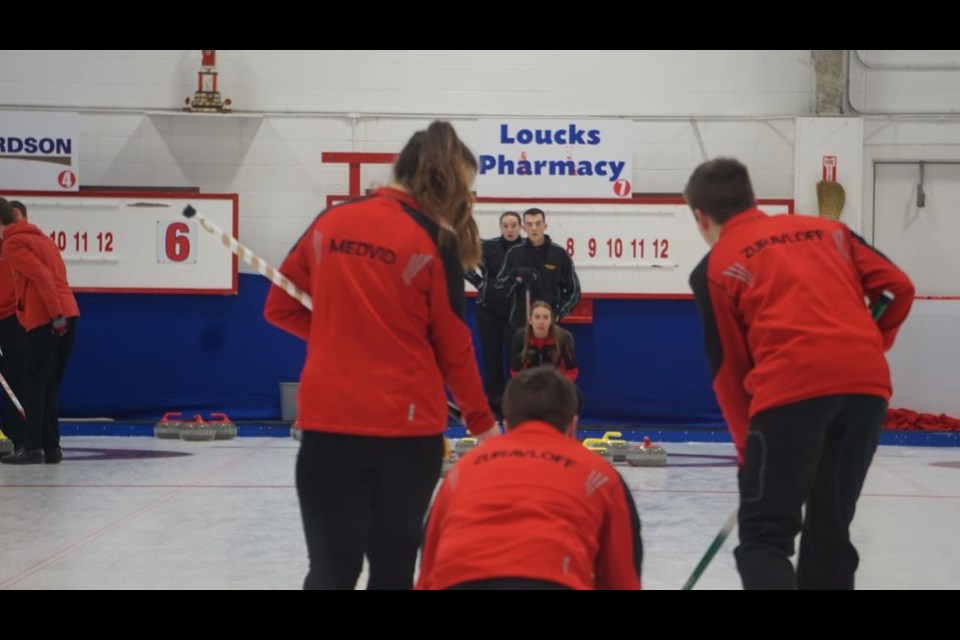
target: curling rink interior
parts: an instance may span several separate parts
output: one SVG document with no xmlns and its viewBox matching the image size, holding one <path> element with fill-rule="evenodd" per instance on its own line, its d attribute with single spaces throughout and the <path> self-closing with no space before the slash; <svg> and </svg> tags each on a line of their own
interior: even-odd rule
<svg viewBox="0 0 960 640">
<path fill-rule="evenodd" d="M 28 218 L 61 252 L 79 309 L 75 345 L 57 391 L 65 457 L 62 464 L 0 465 L 0 589 L 300 589 L 309 564 L 293 476 L 298 445 L 281 425 L 296 419 L 296 389 L 307 355 L 306 343 L 265 320 L 269 266 L 278 269 L 321 211 L 394 181 L 393 162 L 407 140 L 436 120 L 449 121 L 477 161 L 472 210 L 481 238 L 497 238 L 503 213 L 542 209 L 546 234 L 574 263 L 579 301 L 564 322 L 574 340 L 584 404 L 580 424 L 629 425 L 631 442 L 648 434 L 670 453 L 664 468 L 619 467 L 639 506 L 644 547 L 643 588 L 680 590 L 738 503 L 736 461 L 704 351 L 704 329 L 688 279 L 709 249 L 683 194 L 692 174 L 705 160 L 732 156 L 748 166 L 758 206 L 769 214 L 821 215 L 841 221 L 901 268 L 916 284 L 916 299 L 888 357 L 898 432 L 885 434 L 866 481 L 851 531 L 862 558 L 855 585 L 862 589 L 960 589 L 960 250 L 960 50 L 3 50 L 0 55 L 0 198 L 20 201 Z M 236 441 L 192 442 L 144 437 L 166 413 L 229 415 L 242 431 Z M 733 557 L 736 529 L 699 580 L 695 589 L 741 589 Z M 365 353 L 335 353 L 361 404 L 379 402 Z M 481 371 L 484 366 L 474 286 L 469 284 L 465 315 Z M 18 281 L 0 287 L 0 310 L 32 312 Z M 365 233 L 336 250 L 366 261 L 393 241 L 369 243 Z M 358 319 L 381 304 L 371 291 L 338 308 Z M 393 367 L 412 363 L 399 343 L 369 353 Z M 821 280 L 798 270 L 803 286 L 779 289 L 798 305 Z M 843 352 L 820 355 L 817 373 L 847 359 Z M 378 323 L 356 325 L 389 330 L 395 314 L 384 311 Z M 13 270 L 17 252 L 9 237 L 3 264 Z M 811 307 L 802 324 L 836 316 Z M 511 289 L 517 308 L 528 303 L 520 289 Z M 8 364 L 19 359 L 0 335 Z M 309 287 L 323 310 L 327 292 Z M 410 386 L 424 385 L 410 365 Z M 379 344 L 369 331 L 357 341 Z"/>
<path fill-rule="evenodd" d="M 140 437 L 65 437 L 63 464 L 0 468 L 0 589 L 299 589 L 308 566 L 294 484 L 294 464 L 298 443 L 287 438 L 244 437 L 231 441 L 196 443 Z M 856 587 L 863 589 L 960 589 L 960 558 L 954 551 L 960 524 L 960 448 L 881 446 L 869 474 L 851 532 L 862 557 Z M 737 503 L 736 472 L 732 445 L 721 443 L 666 443 L 669 461 L 661 468 L 618 467 L 638 504 L 644 544 L 643 584 L 646 589 L 680 589 Z M 735 530 L 694 589 L 740 589 L 732 553 Z"/>
</svg>

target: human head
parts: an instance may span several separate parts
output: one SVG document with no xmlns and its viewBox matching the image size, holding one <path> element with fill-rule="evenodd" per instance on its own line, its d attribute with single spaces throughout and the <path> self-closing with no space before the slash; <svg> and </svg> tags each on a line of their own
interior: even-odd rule
<svg viewBox="0 0 960 640">
<path fill-rule="evenodd" d="M 523 219 L 524 229 L 527 235 L 528 240 L 532 245 L 537 246 L 541 245 L 544 241 L 545 232 L 548 226 L 545 219 L 545 214 L 543 210 L 538 208 L 530 208 L 523 212 Z"/>
<path fill-rule="evenodd" d="M 499 226 L 502 237 L 509 242 L 513 242 L 519 237 L 522 223 L 520 215 L 514 211 L 507 211 L 502 214 L 499 219 Z"/>
<path fill-rule="evenodd" d="M 535 351 L 531 352 L 529 345 L 533 338 L 543 339 L 549 337 L 553 342 L 553 348 L 547 352 L 550 364 L 558 365 L 565 354 L 572 354 L 573 340 L 571 335 L 557 324 L 554 309 L 545 301 L 536 299 L 531 306 L 531 312 L 524 329 L 523 340 L 524 349 L 520 354 L 521 363 L 525 366 L 532 365 L 532 356 L 536 355 Z M 546 325 L 546 335 L 543 335 L 542 330 Z"/>
<path fill-rule="evenodd" d="M 528 321 L 534 336 L 538 338 L 546 338 L 550 333 L 551 328 L 554 324 L 553 311 L 552 307 L 546 301 L 539 300 L 531 305 L 531 312 Z"/>
<path fill-rule="evenodd" d="M 22 202 L 15 200 L 9 201 L 11 206 L 15 209 L 19 211 L 20 215 L 23 220 L 27 220 L 28 217 L 27 212 L 27 208 Z"/>
<path fill-rule="evenodd" d="M 745 165 L 733 158 L 718 158 L 703 163 L 695 169 L 684 190 L 685 199 L 693 211 L 700 232 L 709 245 L 713 246 L 719 238 L 720 229 L 732 217 L 738 213 L 756 206 L 755 198 L 748 171 Z"/>
<path fill-rule="evenodd" d="M 578 395 L 573 383 L 564 376 L 557 368 L 550 366 L 541 366 L 522 371 L 510 380 L 505 390 L 502 403 L 505 422 L 509 430 L 531 420 L 541 421 L 552 425 L 561 432 L 571 436 L 575 435 L 578 406 Z"/>
<path fill-rule="evenodd" d="M 438 218 L 441 228 L 440 241 L 455 240 L 462 265 L 466 269 L 476 266 L 480 260 L 480 235 L 472 215 L 473 194 L 471 190 L 478 166 L 475 156 L 458 137 L 452 126 L 447 122 L 435 121 L 424 131 L 416 132 L 406 144 L 394 164 L 394 174 L 396 181 L 408 191 L 428 215 Z"/>
<path fill-rule="evenodd" d="M 0 196 L 0 227 L 4 227 L 17 221 L 19 212 L 12 206 L 10 202 Z"/>
</svg>

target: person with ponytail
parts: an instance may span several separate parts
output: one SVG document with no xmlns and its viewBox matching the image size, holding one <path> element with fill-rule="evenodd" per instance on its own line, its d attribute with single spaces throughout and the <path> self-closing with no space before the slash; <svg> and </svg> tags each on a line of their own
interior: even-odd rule
<svg viewBox="0 0 960 640">
<path fill-rule="evenodd" d="M 522 224 L 520 214 L 515 211 L 505 211 L 499 218 L 500 236 L 482 241 L 482 260 L 478 271 L 471 269 L 464 272 L 464 278 L 477 288 L 476 307 L 476 318 L 483 356 L 485 389 L 492 409 L 498 419 L 502 419 L 501 402 L 507 379 L 507 365 L 510 361 L 510 351 L 513 335 L 510 325 L 511 301 L 506 288 L 498 286 L 497 275 L 502 267 L 506 253 L 523 242 L 520 235 Z"/>
<path fill-rule="evenodd" d="M 512 354 L 511 376 L 529 368 L 544 365 L 554 365 L 571 381 L 575 381 L 578 375 L 578 367 L 574 351 L 574 341 L 572 335 L 557 324 L 551 305 L 545 301 L 539 300 L 532 304 L 529 318 L 526 327 L 516 332 L 513 343 Z"/>
<path fill-rule="evenodd" d="M 307 341 L 307 354 L 300 380 L 298 421 L 303 437 L 296 467 L 296 481 L 310 562 L 305 589 L 355 589 L 365 555 L 369 563 L 369 589 L 411 589 L 423 519 L 440 475 L 447 422 L 447 389 L 461 409 L 469 432 L 482 440 L 499 434 L 482 387 L 469 328 L 465 322 L 463 270 L 477 266 L 480 259 L 479 231 L 472 215 L 472 186 L 478 162 L 448 122 L 436 122 L 411 137 L 394 164 L 395 181 L 372 194 L 325 209 L 302 235 L 279 270 L 313 298 L 312 312 L 274 285 L 264 306 L 267 321 Z"/>
</svg>

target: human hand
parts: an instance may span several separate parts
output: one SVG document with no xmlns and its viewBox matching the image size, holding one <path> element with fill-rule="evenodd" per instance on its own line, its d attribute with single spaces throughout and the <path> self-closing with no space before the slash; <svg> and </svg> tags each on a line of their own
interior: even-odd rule
<svg viewBox="0 0 960 640">
<path fill-rule="evenodd" d="M 51 329 L 52 333 L 58 337 L 62 337 L 66 334 L 68 327 L 66 319 L 61 315 L 54 318 L 51 324 Z"/>
<path fill-rule="evenodd" d="M 521 283 L 529 281 L 536 281 L 539 276 L 537 270 L 529 267 L 522 267 L 517 270 L 517 281 Z"/>
<path fill-rule="evenodd" d="M 496 424 L 486 431 L 480 434 L 475 436 L 478 442 L 481 443 L 491 438 L 496 437 L 501 435 L 500 430 Z"/>
</svg>

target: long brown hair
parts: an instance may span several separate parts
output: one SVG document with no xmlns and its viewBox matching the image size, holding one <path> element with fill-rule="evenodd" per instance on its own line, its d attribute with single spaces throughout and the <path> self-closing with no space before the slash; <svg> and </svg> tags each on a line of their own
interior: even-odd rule
<svg viewBox="0 0 960 640">
<path fill-rule="evenodd" d="M 442 244 L 455 241 L 461 265 L 465 268 L 472 268 L 478 265 L 481 259 L 480 234 L 472 213 L 473 196 L 468 173 L 477 171 L 478 165 L 475 156 L 458 137 L 452 126 L 447 122 L 435 121 L 424 131 L 417 132 L 407 143 L 394 164 L 395 179 L 404 186 L 423 209 L 423 213 L 442 220 L 439 240 Z"/>
<path fill-rule="evenodd" d="M 537 300 L 531 305 L 530 316 L 527 321 L 524 331 L 523 351 L 521 355 L 521 360 L 524 365 L 529 365 L 529 347 L 530 341 L 533 336 L 533 330 L 531 321 L 533 310 L 539 308 L 546 308 L 550 314 L 551 322 L 548 331 L 548 337 L 552 338 L 555 348 L 551 358 L 552 364 L 557 365 L 564 354 L 572 351 L 572 344 L 573 340 L 571 334 L 559 326 L 556 320 L 553 309 L 550 304 L 542 300 Z"/>
</svg>

